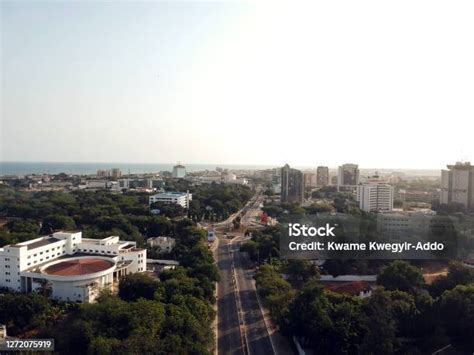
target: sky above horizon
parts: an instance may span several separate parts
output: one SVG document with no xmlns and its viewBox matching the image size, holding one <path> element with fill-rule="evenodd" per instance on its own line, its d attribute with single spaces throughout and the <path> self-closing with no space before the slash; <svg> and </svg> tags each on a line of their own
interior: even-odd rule
<svg viewBox="0 0 474 355">
<path fill-rule="evenodd" d="M 1 1 L 1 79 L 0 161 L 44 161 L 168 163 L 264 164 L 278 166 L 287 162 L 294 166 L 338 165 L 349 162 L 372 168 L 410 168 L 437 169 L 459 160 L 474 161 L 474 3 L 470 1 L 373 1 L 301 2 L 263 1 L 96 2 L 90 1 Z"/>
</svg>

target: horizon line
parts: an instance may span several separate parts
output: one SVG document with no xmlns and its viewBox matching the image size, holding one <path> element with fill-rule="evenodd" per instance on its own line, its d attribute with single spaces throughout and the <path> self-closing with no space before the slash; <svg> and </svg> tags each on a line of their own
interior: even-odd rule
<svg viewBox="0 0 474 355">
<path fill-rule="evenodd" d="M 263 163 L 262 164 L 254 163 L 206 163 L 208 162 L 200 163 L 184 163 L 181 161 L 172 163 L 170 162 L 138 162 L 98 161 L 46 161 L 14 160 L 0 160 L 0 164 L 8 163 L 33 164 L 106 164 L 110 165 L 112 164 L 123 165 L 127 164 L 136 165 L 142 164 L 147 165 L 176 165 L 180 164 L 185 166 L 187 165 L 191 166 L 200 165 L 215 165 L 216 167 L 223 166 L 238 166 L 261 167 L 278 168 L 284 165 Z M 396 167 L 361 167 L 360 164 L 354 163 L 358 165 L 360 170 L 434 170 L 440 170 L 444 169 L 443 167 L 439 168 L 428 167 L 424 168 Z M 331 169 L 335 169 L 344 164 L 348 164 L 348 162 L 347 162 L 332 166 L 312 164 L 289 164 L 290 166 L 316 169 L 319 166 L 326 166 Z M 449 162 L 448 164 L 444 164 L 444 166 L 450 165 Z"/>
</svg>

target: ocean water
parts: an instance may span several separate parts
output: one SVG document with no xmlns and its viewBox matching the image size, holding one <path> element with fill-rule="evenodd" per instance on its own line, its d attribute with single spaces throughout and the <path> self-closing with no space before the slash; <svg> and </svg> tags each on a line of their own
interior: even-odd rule
<svg viewBox="0 0 474 355">
<path fill-rule="evenodd" d="M 0 162 L 0 175 L 12 175 L 41 174 L 45 173 L 52 174 L 64 173 L 71 174 L 95 174 L 100 169 L 106 169 L 119 168 L 124 175 L 129 172 L 133 174 L 148 173 L 156 173 L 162 171 L 171 171 L 175 164 L 145 163 L 86 163 L 64 162 Z M 185 164 L 186 168 L 188 172 L 208 170 L 215 170 L 217 166 L 224 169 L 245 170 L 252 170 L 272 168 L 271 166 L 243 165 L 198 164 Z"/>
<path fill-rule="evenodd" d="M 43 173 L 54 174 L 62 173 L 83 175 L 96 174 L 97 170 L 102 169 L 106 169 L 119 168 L 124 175 L 129 172 L 133 174 L 150 173 L 156 173 L 162 171 L 172 171 L 174 164 L 152 163 L 100 163 L 92 162 L 88 163 L 66 162 L 0 162 L 0 176 L 9 175 L 43 174 Z M 248 165 L 226 164 L 185 164 L 187 171 L 190 172 L 208 170 L 215 170 L 217 166 L 224 169 L 237 170 L 258 170 L 274 168 L 278 166 L 264 165 Z M 439 177 L 440 173 L 440 169 L 367 169 L 361 168 L 361 175 L 371 175 L 376 171 L 384 174 L 396 171 L 403 172 L 408 176 L 434 176 Z M 295 168 L 303 170 L 315 170 L 315 166 L 294 166 Z M 329 168 L 335 174 L 336 168 Z"/>
</svg>

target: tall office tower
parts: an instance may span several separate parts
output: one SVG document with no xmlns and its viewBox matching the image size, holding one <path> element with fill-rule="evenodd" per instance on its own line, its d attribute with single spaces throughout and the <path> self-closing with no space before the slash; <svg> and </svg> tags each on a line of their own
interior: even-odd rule
<svg viewBox="0 0 474 355">
<path fill-rule="evenodd" d="M 281 202 L 296 203 L 302 203 L 304 199 L 304 179 L 303 174 L 300 170 L 290 168 L 287 163 L 285 166 L 281 168 Z"/>
<path fill-rule="evenodd" d="M 442 170 L 441 175 L 441 187 L 440 202 L 444 204 L 453 203 L 457 203 L 461 204 L 469 211 L 474 211 L 474 166 L 468 162 L 464 163 L 458 162 L 454 165 L 449 165 L 447 166 L 449 170 Z"/>
<path fill-rule="evenodd" d="M 316 186 L 316 182 L 317 178 L 316 173 L 307 172 L 309 173 L 304 172 L 304 187 L 307 188 L 315 188 Z"/>
<path fill-rule="evenodd" d="M 179 164 L 173 167 L 172 176 L 174 178 L 184 178 L 186 175 L 186 170 L 185 166 Z"/>
<path fill-rule="evenodd" d="M 358 165 L 354 164 L 344 164 L 344 165 L 338 167 L 338 188 L 342 186 L 354 186 L 358 185 L 359 181 L 359 172 Z"/>
<path fill-rule="evenodd" d="M 357 189 L 356 200 L 359 201 L 359 205 L 360 209 L 369 212 L 385 212 L 393 210 L 394 188 L 390 185 L 383 182 L 377 177 L 376 179 L 369 178 L 369 181 L 366 183 L 357 185 Z"/>
<path fill-rule="evenodd" d="M 318 166 L 317 169 L 317 186 L 320 187 L 326 186 L 329 185 L 329 170 L 327 166 Z"/>
</svg>

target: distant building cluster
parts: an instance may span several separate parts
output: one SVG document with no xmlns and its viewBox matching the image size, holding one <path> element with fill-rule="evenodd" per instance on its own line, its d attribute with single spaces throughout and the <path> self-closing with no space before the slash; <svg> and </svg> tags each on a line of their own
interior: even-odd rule
<svg viewBox="0 0 474 355">
<path fill-rule="evenodd" d="M 160 178 L 140 178 L 125 178 L 119 179 L 115 181 L 111 180 L 87 179 L 83 179 L 78 186 L 79 189 L 94 190 L 108 190 L 118 192 L 124 190 L 135 190 L 151 192 L 152 191 L 161 190 L 164 188 L 165 184 L 164 180 Z"/>
<path fill-rule="evenodd" d="M 214 171 L 206 171 L 193 173 L 186 176 L 186 180 L 187 180 L 195 184 L 215 183 L 224 184 L 228 184 L 247 185 L 249 181 L 247 178 L 238 176 L 237 174 L 226 169 L 217 169 Z"/>
<path fill-rule="evenodd" d="M 109 170 L 101 169 L 97 170 L 97 174 L 96 174 L 98 178 L 109 178 L 116 179 L 121 177 L 122 175 L 122 173 L 120 169 L 118 168 L 114 168 Z"/>
</svg>

